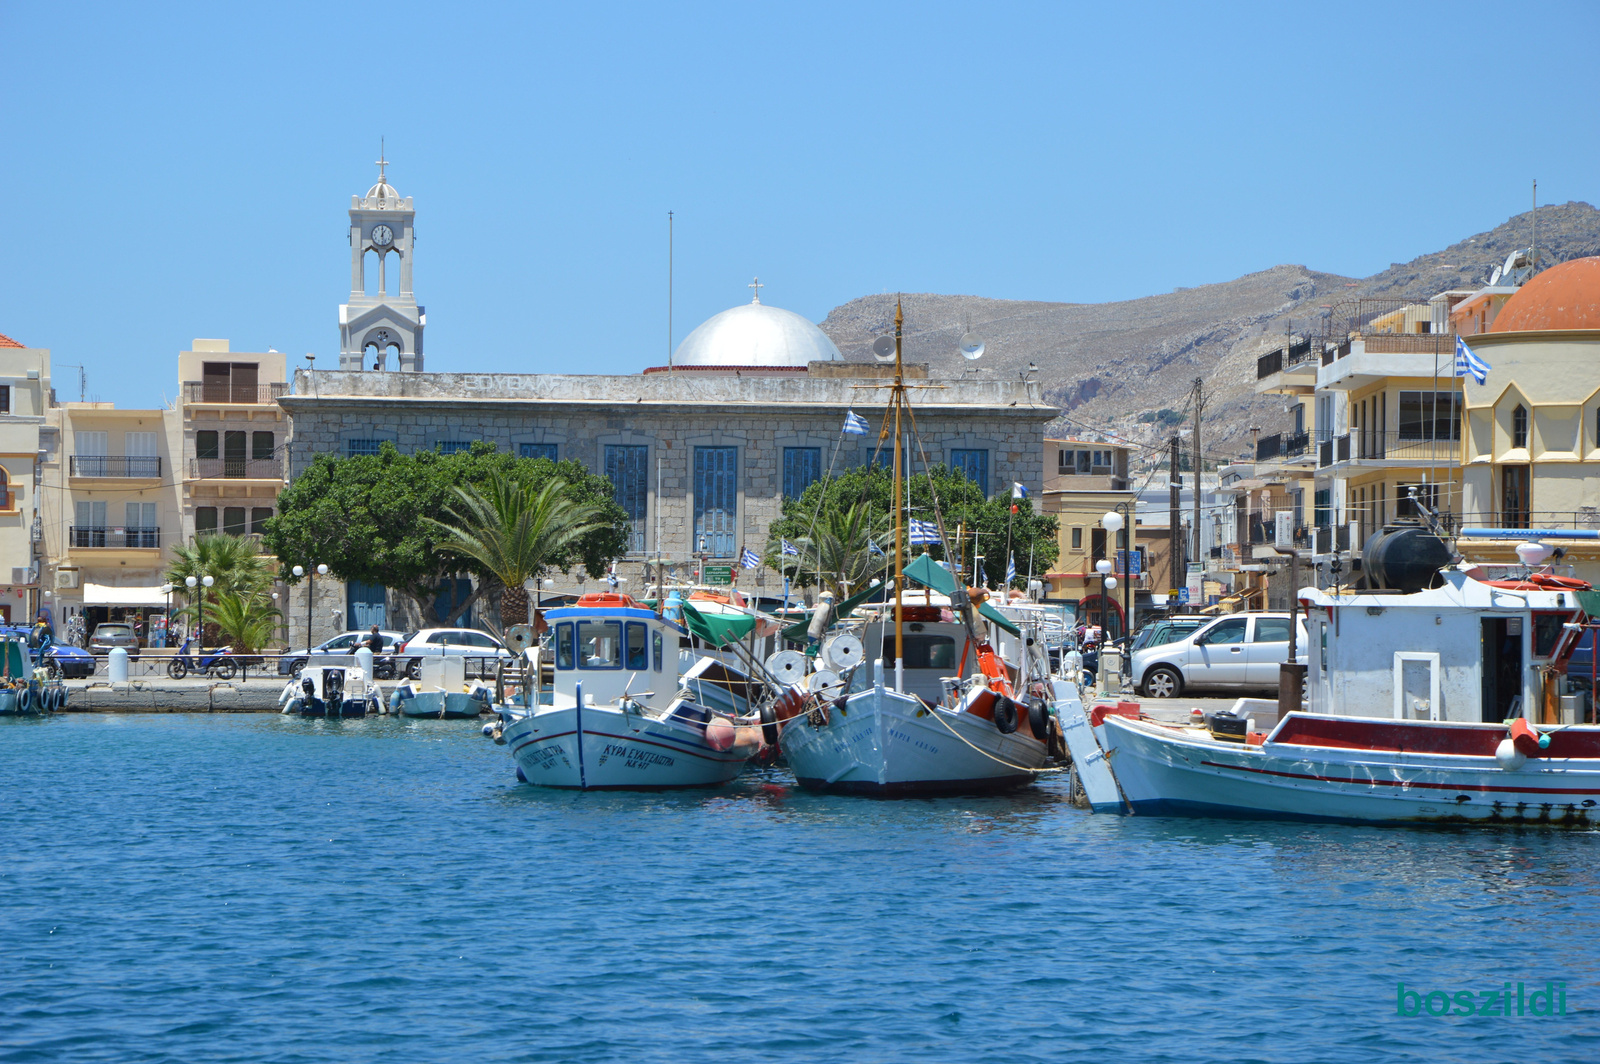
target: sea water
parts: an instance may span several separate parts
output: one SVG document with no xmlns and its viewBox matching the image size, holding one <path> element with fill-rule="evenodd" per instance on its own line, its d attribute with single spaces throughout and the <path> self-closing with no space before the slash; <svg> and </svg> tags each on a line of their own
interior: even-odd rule
<svg viewBox="0 0 1600 1064">
<path fill-rule="evenodd" d="M 781 769 L 750 773 L 725 789 L 675 793 L 566 793 L 518 785 L 507 750 L 484 739 L 473 721 L 313 721 L 277 716 L 74 716 L 0 722 L 0 1061 L 621 1061 L 1057 1061 L 1082 1052 L 1104 1061 L 1586 1061 L 1600 1058 L 1600 833 L 1372 828 L 1096 816 L 1072 806 L 1059 777 L 1011 797 L 883 800 L 808 795 Z M 1408 991 L 1487 998 L 1509 983 L 1513 1015 L 1409 1015 Z M 1564 1014 L 1515 1015 L 1517 982 L 1527 1002 L 1548 980 L 1564 983 Z"/>
</svg>

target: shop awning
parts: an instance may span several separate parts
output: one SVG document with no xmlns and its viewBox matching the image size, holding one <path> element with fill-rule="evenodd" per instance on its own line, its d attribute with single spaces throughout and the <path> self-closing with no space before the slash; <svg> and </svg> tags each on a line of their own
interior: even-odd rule
<svg viewBox="0 0 1600 1064">
<path fill-rule="evenodd" d="M 164 607 L 168 604 L 168 597 L 162 590 L 162 586 L 146 587 L 130 587 L 102 585 L 86 582 L 83 586 L 83 602 L 85 606 L 141 606 Z"/>
</svg>

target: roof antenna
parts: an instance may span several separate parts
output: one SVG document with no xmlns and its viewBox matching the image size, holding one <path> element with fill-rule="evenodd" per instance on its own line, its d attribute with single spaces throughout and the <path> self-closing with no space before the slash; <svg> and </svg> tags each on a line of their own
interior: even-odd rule
<svg viewBox="0 0 1600 1064">
<path fill-rule="evenodd" d="M 1537 181 L 1535 178 L 1532 183 L 1532 240 L 1530 252 L 1530 269 L 1535 271 L 1538 257 L 1537 246 Z"/>
</svg>

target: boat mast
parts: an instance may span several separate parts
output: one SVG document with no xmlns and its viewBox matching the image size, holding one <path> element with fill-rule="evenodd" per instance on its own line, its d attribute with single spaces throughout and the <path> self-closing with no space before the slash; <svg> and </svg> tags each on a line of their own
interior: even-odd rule
<svg viewBox="0 0 1600 1064">
<path fill-rule="evenodd" d="M 903 401 L 902 333 L 903 311 L 898 297 L 895 319 L 895 374 L 891 400 L 894 413 L 892 495 L 894 511 L 895 561 L 894 581 L 895 661 L 896 691 L 901 691 L 903 670 L 903 508 L 900 494 L 902 481 L 901 408 Z"/>
</svg>

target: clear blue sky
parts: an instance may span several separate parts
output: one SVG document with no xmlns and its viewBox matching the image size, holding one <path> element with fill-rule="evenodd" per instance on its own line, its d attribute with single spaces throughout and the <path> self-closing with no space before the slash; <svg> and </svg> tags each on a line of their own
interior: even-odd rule
<svg viewBox="0 0 1600 1064">
<path fill-rule="evenodd" d="M 748 299 L 751 274 L 761 275 L 765 300 L 820 321 L 837 303 L 882 290 L 957 292 L 1021 299 L 1101 302 L 1225 279 L 1286 261 L 1361 276 L 1489 227 L 1526 208 L 1534 176 L 1543 202 L 1599 201 L 1600 5 L 1589 3 L 1034 5 L 709 4 L 650 7 L 578 4 L 19 4 L 0 6 L 5 164 L 0 170 L 0 331 L 88 369 L 90 394 L 128 406 L 152 405 L 176 390 L 175 354 L 194 337 L 229 337 L 236 349 L 337 354 L 337 306 L 348 294 L 347 204 L 373 182 L 380 135 L 386 137 L 391 180 L 418 208 L 416 291 L 428 310 L 429 369 L 630 372 L 664 361 L 667 345 L 666 211 L 676 211 L 676 341 L 706 316 Z M 59 396 L 77 398 L 70 371 L 57 371 Z"/>
</svg>

